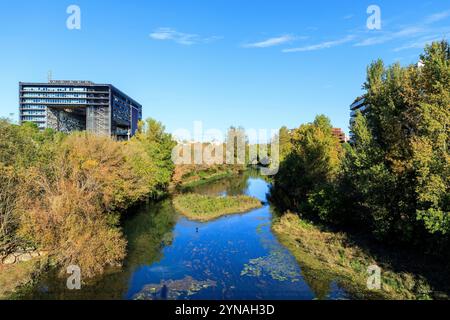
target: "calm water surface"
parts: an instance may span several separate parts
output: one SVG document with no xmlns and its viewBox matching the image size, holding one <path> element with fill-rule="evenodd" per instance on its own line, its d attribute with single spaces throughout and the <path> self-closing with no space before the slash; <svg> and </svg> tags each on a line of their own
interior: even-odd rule
<svg viewBox="0 0 450 320">
<path fill-rule="evenodd" d="M 82 290 L 70 291 L 66 289 L 66 280 L 55 271 L 48 273 L 26 296 L 31 299 L 237 299 L 344 299 L 350 297 L 334 281 L 306 272 L 291 254 L 278 241 L 271 230 L 272 212 L 268 204 L 261 208 L 244 214 L 227 216 L 211 222 L 201 223 L 191 221 L 177 214 L 173 208 L 169 199 L 146 207 L 127 221 L 123 227 L 129 241 L 128 256 L 122 269 L 109 269 L 106 274 L 83 285 Z M 190 191 L 204 194 L 227 195 L 245 194 L 256 197 L 266 204 L 269 185 L 262 179 L 249 174 L 198 187 Z"/>
</svg>

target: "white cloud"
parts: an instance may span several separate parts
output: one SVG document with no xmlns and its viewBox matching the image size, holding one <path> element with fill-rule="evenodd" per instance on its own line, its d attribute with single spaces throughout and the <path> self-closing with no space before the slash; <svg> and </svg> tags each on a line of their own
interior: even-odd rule
<svg viewBox="0 0 450 320">
<path fill-rule="evenodd" d="M 449 17 L 450 17 L 450 10 L 448 11 L 446 11 L 434 14 L 429 16 L 425 19 L 425 23 L 429 24 L 434 23 L 445 19 Z"/>
<path fill-rule="evenodd" d="M 424 37 L 431 37 L 438 38 L 437 36 L 442 30 L 436 28 L 431 26 L 432 24 L 450 17 L 450 10 L 437 13 L 433 14 L 426 17 L 420 22 L 416 25 L 403 27 L 397 31 L 380 31 L 377 36 L 370 37 L 363 40 L 355 44 L 354 46 L 370 46 L 384 43 L 395 40 L 410 39 L 410 40 L 416 39 L 415 44 L 416 43 L 418 47 L 420 43 L 425 44 L 420 39 Z M 398 48 L 395 50 L 410 48 L 414 48 L 414 46 L 408 45 L 403 46 L 405 47 Z M 420 36 L 421 38 L 417 40 Z"/>
<path fill-rule="evenodd" d="M 397 39 L 411 37 L 423 34 L 426 30 L 421 27 L 407 27 L 395 32 L 389 32 L 383 33 L 379 36 L 374 37 L 370 37 L 359 42 L 354 45 L 356 46 L 368 46 L 380 44 Z"/>
<path fill-rule="evenodd" d="M 281 45 L 282 44 L 290 42 L 299 38 L 297 38 L 291 35 L 283 35 L 279 37 L 270 38 L 260 42 L 252 43 L 243 45 L 243 47 L 248 48 L 264 48 Z"/>
<path fill-rule="evenodd" d="M 214 36 L 212 37 L 202 37 L 196 34 L 190 34 L 176 31 L 175 29 L 166 27 L 164 28 L 159 28 L 150 34 L 150 38 L 154 40 L 167 41 L 173 41 L 179 44 L 184 45 L 191 45 L 199 43 L 208 43 L 220 39 L 221 37 Z"/>
<path fill-rule="evenodd" d="M 442 40 L 442 38 L 438 37 L 424 37 L 399 47 L 396 48 L 392 51 L 397 52 L 409 49 L 422 49 L 427 45 L 432 43 L 433 42 Z"/>
<path fill-rule="evenodd" d="M 284 49 L 283 52 L 285 53 L 298 52 L 302 52 L 319 50 L 326 49 L 341 45 L 347 43 L 351 41 L 355 38 L 353 35 L 349 35 L 341 39 L 331 41 L 323 42 L 318 44 L 300 47 L 296 48 Z"/>
</svg>

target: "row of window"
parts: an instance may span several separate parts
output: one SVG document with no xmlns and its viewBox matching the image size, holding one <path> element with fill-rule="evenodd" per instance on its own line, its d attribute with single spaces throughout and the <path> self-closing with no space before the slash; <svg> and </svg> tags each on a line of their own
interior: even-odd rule
<svg viewBox="0 0 450 320">
<path fill-rule="evenodd" d="M 22 121 L 35 121 L 44 122 L 46 121 L 46 117 L 44 116 L 22 116 Z"/>
<path fill-rule="evenodd" d="M 23 99 L 22 102 L 25 103 L 34 103 L 61 104 L 86 104 L 88 100 L 84 99 L 41 99 L 35 98 L 37 99 Z"/>
<path fill-rule="evenodd" d="M 352 117 L 356 117 L 356 115 L 357 111 L 361 111 L 359 112 L 363 113 L 367 110 L 367 106 L 365 105 L 357 109 L 351 111 L 350 116 Z"/>
<path fill-rule="evenodd" d="M 27 98 L 31 97 L 32 98 L 53 98 L 57 97 L 66 98 L 87 98 L 87 96 L 86 94 L 66 93 L 25 93 L 24 92 L 23 97 Z"/>
<path fill-rule="evenodd" d="M 29 105 L 25 104 L 20 106 L 22 107 L 20 108 L 25 109 L 46 109 L 46 106 L 44 105 Z"/>
<path fill-rule="evenodd" d="M 25 91 L 32 91 L 30 92 L 37 91 L 57 92 L 65 91 L 82 92 L 86 92 L 87 90 L 87 88 L 74 87 L 23 87 L 22 90 Z"/>
<path fill-rule="evenodd" d="M 46 115 L 46 111 L 44 110 L 29 110 L 25 111 L 22 111 L 22 115 Z"/>
<path fill-rule="evenodd" d="M 113 107 L 114 113 L 113 113 L 115 121 L 116 120 L 120 120 L 126 122 L 128 122 L 130 118 L 130 110 L 129 106 L 126 102 L 115 95 L 113 97 L 114 102 L 113 103 Z"/>
</svg>

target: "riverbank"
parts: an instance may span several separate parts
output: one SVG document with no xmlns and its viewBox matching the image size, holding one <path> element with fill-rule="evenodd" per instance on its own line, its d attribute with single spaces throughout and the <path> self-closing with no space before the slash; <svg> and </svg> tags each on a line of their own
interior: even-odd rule
<svg viewBox="0 0 450 320">
<path fill-rule="evenodd" d="M 140 123 L 139 129 L 130 141 L 118 141 L 105 136 L 98 136 L 88 132 L 76 132 L 65 134 L 50 130 L 42 131 L 35 124 L 25 123 L 20 126 L 0 118 L 0 131 L 3 143 L 0 149 L 0 193 L 0 255 L 3 264 L 19 264 L 13 267 L 2 267 L 3 282 L 8 284 L 7 293 L 29 281 L 34 264 L 21 264 L 35 256 L 27 253 L 15 256 L 22 245 L 30 243 L 35 245 L 37 251 L 50 251 L 53 264 L 64 272 L 68 265 L 78 265 L 83 271 L 83 278 L 87 279 L 102 275 L 106 268 L 122 264 L 126 254 L 127 242 L 123 235 L 120 221 L 133 206 L 148 199 L 157 199 L 166 195 L 174 167 L 170 156 L 175 143 L 162 124 L 152 119 Z M 8 254 L 3 260 L 3 252 Z"/>
<path fill-rule="evenodd" d="M 213 220 L 225 215 L 243 213 L 258 208 L 262 207 L 262 203 L 258 199 L 248 196 L 241 195 L 237 196 L 211 196 L 196 194 L 182 194 L 184 195 L 179 195 L 174 198 L 173 203 L 175 209 L 188 218 L 197 221 L 205 222 Z"/>
<path fill-rule="evenodd" d="M 219 172 L 211 174 L 207 174 L 202 176 L 201 175 L 193 177 L 192 179 L 188 181 L 183 183 L 180 185 L 182 189 L 189 188 L 191 188 L 203 185 L 217 181 L 228 178 L 232 177 L 236 174 L 235 173 L 231 171 L 226 171 L 222 172 Z"/>
<path fill-rule="evenodd" d="M 173 298 L 182 299 L 266 299 L 419 299 L 436 298 L 437 282 L 450 283 L 443 279 L 445 271 L 410 255 L 410 261 L 402 261 L 396 248 L 385 248 L 385 252 L 376 251 L 349 234 L 340 233 L 305 221 L 292 214 L 279 218 L 272 216 L 278 208 L 268 206 L 243 214 L 231 215 L 225 219 L 215 219 L 200 224 L 190 219 L 180 219 L 171 199 L 167 198 L 140 209 L 135 215 L 123 220 L 123 231 L 128 243 L 126 259 L 122 268 L 109 269 L 102 275 L 83 283 L 83 290 L 67 291 L 64 275 L 51 268 L 41 273 L 39 280 L 27 285 L 11 298 L 40 299 L 134 299 L 144 293 L 144 298 L 159 299 L 164 293 L 163 286 L 167 285 L 174 289 Z M 216 182 L 193 190 L 196 194 L 214 197 L 218 195 L 250 195 L 264 202 L 270 185 L 261 179 L 245 175 L 233 177 L 233 181 Z M 377 264 L 382 270 L 383 290 L 371 291 L 366 288 L 367 266 Z M 216 285 L 196 290 L 197 285 L 211 284 L 215 281 Z M 198 278 L 199 271 L 206 274 L 207 278 Z M 429 274 L 436 274 L 436 279 L 431 282 Z M 415 264 L 418 269 L 412 269 L 410 264 Z M 196 199 L 188 203 L 198 203 Z"/>
<path fill-rule="evenodd" d="M 193 188 L 199 186 L 215 182 L 224 179 L 233 177 L 241 172 L 246 170 L 246 167 L 239 167 L 227 165 L 180 165 L 175 167 L 175 170 L 172 179 L 172 183 L 173 187 L 181 189 Z"/>
<path fill-rule="evenodd" d="M 305 276 L 322 278 L 325 282 L 336 281 L 357 299 L 392 299 L 397 300 L 404 299 L 409 300 L 438 298 L 439 299 L 448 299 L 447 294 L 431 287 L 442 281 L 442 277 L 446 275 L 445 270 L 439 270 L 440 266 L 411 257 L 404 256 L 392 251 L 388 252 L 362 239 L 357 240 L 342 232 L 332 232 L 325 228 L 300 219 L 296 214 L 288 213 L 280 218 L 275 219 L 272 228 L 279 239 L 292 253 L 299 263 Z M 378 265 L 381 269 L 381 279 L 382 285 L 381 290 L 371 290 L 367 289 L 368 266 Z M 441 277 L 441 279 L 433 278 L 431 277 Z"/>
<path fill-rule="evenodd" d="M 157 255 L 162 241 L 170 241 L 168 240 L 161 240 L 161 238 L 171 238 L 164 233 L 168 233 L 166 224 L 174 224 L 175 215 L 171 211 L 169 207 L 170 200 L 165 201 L 163 200 L 154 202 L 153 206 L 164 212 L 157 215 L 147 216 L 144 221 L 163 220 L 163 230 L 152 227 L 156 222 L 146 223 L 140 220 L 140 223 L 130 227 L 130 221 L 132 225 L 135 216 L 142 216 L 139 205 L 131 206 L 127 213 L 122 215 L 131 220 L 122 221 L 123 232 L 127 235 L 126 239 L 128 243 L 127 248 L 127 261 L 136 260 L 149 261 L 154 259 L 152 257 Z M 35 282 L 44 277 L 46 272 L 54 272 L 56 267 L 53 263 L 49 269 L 50 264 L 48 258 L 42 259 L 36 258 L 30 261 L 21 262 L 11 265 L 0 265 L 0 300 L 5 299 L 14 299 L 19 298 L 23 292 L 27 292 L 29 287 L 32 287 Z M 144 227 L 140 224 L 151 225 L 152 229 L 150 233 L 145 235 L 144 240 L 139 238 L 142 247 L 146 248 L 149 252 L 142 252 L 143 258 L 140 252 L 136 258 L 136 252 L 143 251 L 135 247 L 139 246 L 134 243 L 137 237 L 132 234 Z M 231 178 L 236 177 L 236 172 L 230 171 L 223 175 L 223 179 Z M 222 179 L 218 175 L 212 181 L 216 182 Z M 149 248 L 149 243 L 155 243 L 155 247 Z"/>
<path fill-rule="evenodd" d="M 39 278 L 40 274 L 46 270 L 49 264 L 49 259 L 46 257 L 39 257 L 31 259 L 31 260 L 8 265 L 4 264 L 0 264 L 0 300 L 11 300 L 15 299 L 22 289 L 28 286 L 30 286 Z"/>
</svg>

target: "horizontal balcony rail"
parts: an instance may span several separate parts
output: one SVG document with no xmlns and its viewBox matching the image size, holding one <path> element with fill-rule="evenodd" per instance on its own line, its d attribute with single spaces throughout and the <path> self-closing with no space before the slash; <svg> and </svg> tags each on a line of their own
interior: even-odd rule
<svg viewBox="0 0 450 320">
<path fill-rule="evenodd" d="M 45 104 L 45 106 L 53 105 L 60 106 L 64 106 L 79 107 L 96 105 L 109 106 L 109 103 L 107 102 L 101 103 L 103 102 L 95 102 L 75 103 L 62 103 L 42 102 L 22 102 L 19 104 L 24 105 L 37 105 L 41 106 L 41 105 Z"/>
<path fill-rule="evenodd" d="M 90 91 L 58 91 L 40 90 L 26 90 L 20 89 L 19 91 L 22 93 L 73 93 L 78 93 L 82 94 L 86 93 L 103 94 L 109 94 L 109 91 L 98 91 L 94 90 Z"/>
<path fill-rule="evenodd" d="M 84 97 L 67 97 L 69 96 L 63 97 L 58 97 L 40 96 L 25 96 L 21 95 L 20 98 L 23 99 L 105 99 L 109 100 L 109 97 L 103 96 L 90 96 L 88 95 Z"/>
<path fill-rule="evenodd" d="M 350 106 L 351 111 L 352 110 L 356 109 L 365 104 L 365 99 L 362 99 L 354 103 Z"/>
</svg>

